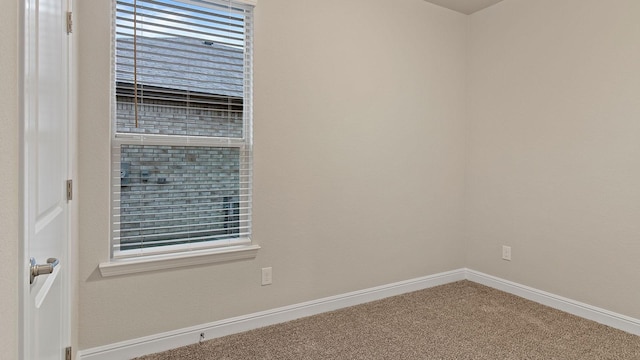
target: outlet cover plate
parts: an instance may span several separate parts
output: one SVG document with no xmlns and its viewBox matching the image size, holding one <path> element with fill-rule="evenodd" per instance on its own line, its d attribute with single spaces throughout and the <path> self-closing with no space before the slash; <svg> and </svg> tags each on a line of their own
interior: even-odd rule
<svg viewBox="0 0 640 360">
<path fill-rule="evenodd" d="M 502 259 L 504 260 L 511 261 L 511 247 L 509 246 L 503 245 L 502 248 Z"/>
<path fill-rule="evenodd" d="M 271 285 L 272 283 L 272 267 L 268 267 L 266 268 L 262 268 L 262 280 L 261 284 L 264 286 L 265 285 Z"/>
</svg>

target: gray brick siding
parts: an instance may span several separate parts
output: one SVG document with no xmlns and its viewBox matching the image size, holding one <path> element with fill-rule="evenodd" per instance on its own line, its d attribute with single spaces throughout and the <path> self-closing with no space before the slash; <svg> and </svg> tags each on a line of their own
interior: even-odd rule
<svg viewBox="0 0 640 360">
<path fill-rule="evenodd" d="M 116 108 L 117 116 L 116 127 L 118 132 L 128 133 L 201 136 L 243 138 L 243 117 L 242 110 L 236 105 L 230 105 L 231 110 L 208 108 L 202 106 L 190 108 L 177 107 L 176 102 L 150 99 L 145 99 L 143 104 L 138 103 L 138 128 L 135 123 L 135 111 L 132 97 L 118 97 Z"/>
<path fill-rule="evenodd" d="M 174 146 L 121 145 L 120 237 L 122 249 L 153 246 L 152 243 L 172 244 L 193 241 L 204 241 L 217 236 L 231 237 L 238 232 L 239 183 L 240 177 L 239 148 L 184 147 Z"/>
</svg>

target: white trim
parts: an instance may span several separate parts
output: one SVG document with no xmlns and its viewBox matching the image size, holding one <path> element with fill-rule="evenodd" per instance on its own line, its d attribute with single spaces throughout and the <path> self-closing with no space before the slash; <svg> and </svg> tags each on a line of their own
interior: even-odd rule
<svg viewBox="0 0 640 360">
<path fill-rule="evenodd" d="M 270 325 L 276 324 L 304 317 L 318 314 L 410 292 L 424 289 L 465 279 L 465 269 L 459 269 L 414 279 L 324 298 L 316 300 L 237 317 L 201 325 L 168 332 L 90 349 L 79 351 L 77 360 L 109 360 L 126 359 L 167 350 L 196 343 L 200 340 L 200 333 L 204 333 L 207 340 Z"/>
<path fill-rule="evenodd" d="M 223 320 L 103 346 L 80 351 L 77 360 L 108 360 L 127 359 L 163 351 L 196 343 L 200 340 L 200 334 L 204 333 L 207 340 L 262 327 L 351 306 L 466 279 L 487 286 L 503 291 L 591 320 L 640 336 L 640 320 L 589 305 L 469 269 L 463 268 L 456 270 L 334 296 Z"/>
<path fill-rule="evenodd" d="M 246 145 L 246 134 L 244 138 L 228 138 L 204 136 L 193 136 L 154 134 L 146 134 L 120 133 L 116 132 L 112 141 L 112 146 L 119 147 L 126 144 L 141 145 L 155 145 L 160 146 L 164 145 L 175 146 L 189 146 L 212 147 L 220 147 L 241 148 Z"/>
<path fill-rule="evenodd" d="M 466 278 L 471 281 L 503 291 L 562 311 L 587 319 L 636 335 L 640 335 L 640 320 L 587 304 L 523 285 L 466 268 Z"/>
<path fill-rule="evenodd" d="M 114 259 L 108 262 L 98 264 L 102 276 L 106 277 L 166 269 L 189 266 L 256 258 L 258 250 L 262 247 L 256 244 L 252 245 L 245 245 L 231 246 L 202 250 L 197 250 L 181 253 L 166 254 L 124 259 Z"/>
<path fill-rule="evenodd" d="M 236 248 L 240 251 L 244 250 L 247 245 L 251 245 L 251 239 L 247 238 L 238 238 L 234 239 L 224 239 L 212 241 L 205 241 L 194 243 L 161 246 L 138 249 L 120 250 L 113 250 L 112 262 L 120 260 L 155 256 L 156 255 L 166 255 L 172 257 L 181 254 L 194 254 L 198 251 L 211 250 L 216 250 L 213 252 L 219 252 L 223 248 Z M 244 245 L 245 247 L 239 248 L 240 245 Z"/>
</svg>

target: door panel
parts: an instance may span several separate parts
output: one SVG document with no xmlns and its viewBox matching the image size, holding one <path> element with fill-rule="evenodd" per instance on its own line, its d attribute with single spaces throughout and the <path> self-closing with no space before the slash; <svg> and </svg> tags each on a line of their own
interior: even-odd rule
<svg viewBox="0 0 640 360">
<path fill-rule="evenodd" d="M 23 159 L 24 179 L 23 198 L 25 223 L 24 238 L 26 257 L 32 257 L 40 264 L 46 264 L 48 258 L 56 258 L 60 261 L 52 273 L 37 276 L 32 284 L 28 284 L 30 278 L 27 268 L 24 316 L 24 359 L 53 360 L 64 360 L 64 349 L 69 343 L 70 329 L 68 255 L 68 206 L 66 196 L 66 182 L 69 171 L 68 118 L 68 58 L 69 40 L 66 30 L 67 0 L 25 0 L 24 69 L 24 154 Z"/>
</svg>

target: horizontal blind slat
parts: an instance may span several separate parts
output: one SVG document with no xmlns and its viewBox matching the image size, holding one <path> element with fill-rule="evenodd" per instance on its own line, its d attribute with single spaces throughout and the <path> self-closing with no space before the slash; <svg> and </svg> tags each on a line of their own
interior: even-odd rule
<svg viewBox="0 0 640 360">
<path fill-rule="evenodd" d="M 192 16 L 185 13 L 170 11 L 164 9 L 139 6 L 135 9 L 133 8 L 117 7 L 116 24 L 122 27 L 131 27 L 136 26 L 139 31 L 145 31 L 150 27 L 154 27 L 178 30 L 187 32 L 194 31 L 202 33 L 203 35 L 210 36 L 223 33 L 243 41 L 244 37 L 245 27 L 241 19 L 235 19 L 210 13 L 208 18 Z"/>
<path fill-rule="evenodd" d="M 171 82 L 175 86 L 184 86 L 189 85 L 188 87 L 204 93 L 211 90 L 213 85 L 218 85 L 229 86 L 232 88 L 241 88 L 243 85 L 233 81 L 225 81 L 225 79 L 239 79 L 235 77 L 216 76 L 215 80 L 205 81 L 198 79 L 187 78 L 183 76 L 181 78 L 179 69 L 173 70 L 161 67 L 152 66 L 148 66 L 142 71 L 138 71 L 139 78 L 147 84 L 145 85 L 154 85 L 159 86 L 163 85 L 167 82 Z M 182 72 L 182 75 L 199 75 L 197 72 Z M 133 72 L 121 71 L 121 75 L 131 74 L 133 78 Z M 166 75 L 163 75 L 153 70 L 164 71 Z"/>
<path fill-rule="evenodd" d="M 181 5 L 174 1 L 141 0 L 136 0 L 136 3 L 141 4 L 149 4 L 157 6 L 169 6 L 172 8 L 183 11 L 206 15 L 217 12 L 222 12 L 236 18 L 240 19 L 243 14 L 247 12 L 247 9 L 239 6 L 234 6 L 228 2 L 224 5 L 213 2 L 208 2 L 198 1 L 204 6 L 196 7 L 192 7 L 185 5 L 187 4 Z M 118 0 L 116 5 L 129 6 L 133 6 L 133 0 Z"/>
<path fill-rule="evenodd" d="M 202 235 L 216 237 L 227 237 L 224 235 L 206 235 L 207 233 L 216 232 L 208 229 L 205 230 L 185 231 L 164 233 L 160 234 L 140 235 L 136 235 L 123 237 L 124 236 L 119 237 L 120 240 L 130 240 L 150 238 L 156 238 L 171 237 L 173 241 L 178 241 L 189 240 L 189 238 L 184 236 L 197 236 Z M 233 228 L 225 228 L 217 230 L 217 232 L 222 232 L 234 230 L 241 230 L 248 229 L 248 227 L 237 226 Z"/>
<path fill-rule="evenodd" d="M 237 78 L 243 79 L 243 70 L 241 64 L 235 64 L 228 62 L 220 62 L 212 60 L 211 61 L 207 61 L 205 65 L 197 66 L 196 68 L 200 72 L 204 72 L 205 70 L 209 70 L 217 72 L 222 72 L 238 74 Z M 123 55 L 125 54 L 120 54 L 119 56 L 122 60 L 126 60 L 127 62 L 121 62 L 120 67 L 133 67 L 133 65 L 128 63 L 129 62 L 133 63 L 133 56 Z M 192 55 L 200 55 L 191 51 L 190 56 L 175 55 L 175 60 L 193 61 Z M 138 51 L 139 55 L 141 53 L 152 56 L 154 53 L 151 52 Z M 159 60 L 155 63 L 164 64 L 170 64 L 170 62 L 166 61 Z M 222 65 L 220 66 L 214 66 L 216 65 Z"/>
<path fill-rule="evenodd" d="M 175 52 L 175 48 L 170 45 L 175 45 L 180 46 L 180 52 L 188 51 L 197 54 L 208 53 L 212 53 L 218 57 L 235 60 L 237 62 L 242 59 L 242 54 L 248 49 L 245 47 L 231 46 L 227 43 L 216 41 L 207 41 L 199 37 L 195 38 L 189 38 L 173 36 L 167 37 L 154 37 L 137 35 L 140 49 L 161 49 Z M 127 27 L 121 26 L 116 29 L 117 43 L 117 49 L 132 51 L 133 37 L 133 27 Z M 224 54 L 232 54 L 232 56 Z"/>
<path fill-rule="evenodd" d="M 230 215 L 213 215 L 211 216 L 187 216 L 179 218 L 182 221 L 196 221 L 217 219 L 221 218 L 225 218 Z M 158 222 L 160 223 L 165 222 L 169 222 L 173 221 L 173 218 L 168 218 L 166 219 L 152 220 L 132 221 L 120 222 L 116 221 L 117 224 L 121 225 L 149 224 L 152 224 Z M 166 215 L 172 215 L 175 213 L 164 213 Z M 162 213 L 155 213 L 155 215 L 162 214 Z M 235 207 L 234 210 L 238 210 Z"/>
<path fill-rule="evenodd" d="M 176 238 L 175 240 L 171 240 L 153 241 L 152 243 L 140 242 L 135 242 L 130 244 L 126 244 L 120 245 L 114 247 L 115 250 L 121 250 L 124 248 L 144 248 L 152 246 L 160 246 L 174 244 L 182 242 L 190 242 L 215 241 L 219 241 L 226 240 L 229 238 L 225 235 L 215 235 L 211 236 L 202 236 L 186 238 Z M 249 231 L 236 233 L 232 239 L 247 237 L 251 234 Z"/>
</svg>

